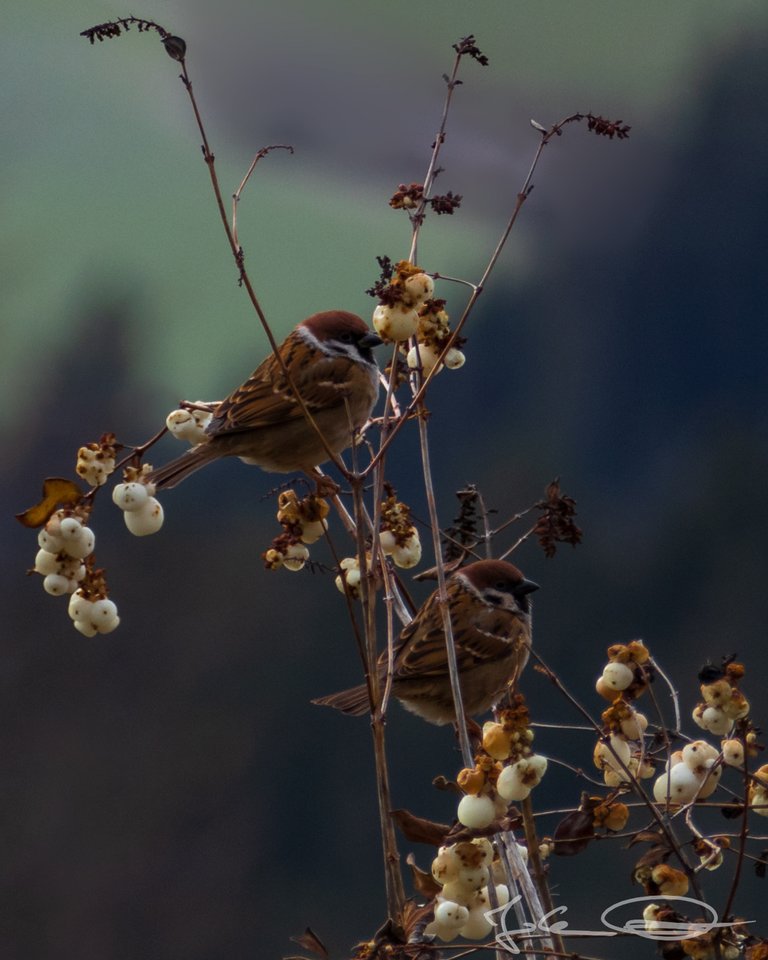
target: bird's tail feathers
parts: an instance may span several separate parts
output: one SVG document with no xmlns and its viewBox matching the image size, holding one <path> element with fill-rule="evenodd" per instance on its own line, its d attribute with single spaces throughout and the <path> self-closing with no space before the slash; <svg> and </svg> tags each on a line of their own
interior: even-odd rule
<svg viewBox="0 0 768 960">
<path fill-rule="evenodd" d="M 367 715 L 370 711 L 370 704 L 367 686 L 365 684 L 333 694 L 312 700 L 313 704 L 329 706 L 349 716 L 360 716 Z"/>
<path fill-rule="evenodd" d="M 191 474 L 201 468 L 211 459 L 215 458 L 216 454 L 209 444 L 202 444 L 192 448 L 167 464 L 155 470 L 147 477 L 147 481 L 155 484 L 158 490 L 171 489 Z"/>
</svg>

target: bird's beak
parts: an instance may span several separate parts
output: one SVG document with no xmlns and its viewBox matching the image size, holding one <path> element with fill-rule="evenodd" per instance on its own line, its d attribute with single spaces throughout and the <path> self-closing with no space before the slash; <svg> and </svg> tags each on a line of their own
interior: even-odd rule
<svg viewBox="0 0 768 960">
<path fill-rule="evenodd" d="M 369 332 L 362 337 L 359 342 L 360 346 L 367 348 L 373 348 L 383 344 L 383 340 L 376 334 L 372 332 Z"/>
<path fill-rule="evenodd" d="M 523 595 L 533 592 L 539 589 L 539 585 L 536 583 L 527 579 L 523 579 L 515 588 L 515 593 Z"/>
</svg>

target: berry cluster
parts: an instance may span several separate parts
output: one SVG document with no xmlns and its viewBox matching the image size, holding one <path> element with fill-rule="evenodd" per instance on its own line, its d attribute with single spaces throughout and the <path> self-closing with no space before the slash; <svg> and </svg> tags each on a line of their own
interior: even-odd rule
<svg viewBox="0 0 768 960">
<path fill-rule="evenodd" d="M 744 666 L 730 661 L 722 670 L 715 668 L 705 668 L 703 680 L 700 689 L 703 700 L 694 708 L 692 716 L 694 721 L 700 728 L 719 736 L 729 733 L 736 721 L 746 718 L 751 707 L 743 693 L 739 690 L 738 685 L 744 674 Z"/>
<path fill-rule="evenodd" d="M 415 337 L 417 342 L 408 350 L 401 346 L 401 351 L 406 354 L 408 366 L 412 369 L 421 369 L 424 374 L 429 373 L 436 365 L 440 354 L 451 334 L 448 315 L 445 309 L 445 300 L 433 300 L 434 284 L 432 278 L 416 266 L 406 261 L 401 261 L 394 266 L 389 285 L 379 290 L 380 304 L 374 309 L 373 326 L 383 339 L 401 344 Z M 465 357 L 462 351 L 453 346 L 447 351 L 443 364 L 450 369 L 457 369 L 465 363 Z"/>
<path fill-rule="evenodd" d="M 213 404 L 200 401 L 185 408 L 173 410 L 166 418 L 166 426 L 171 435 L 178 439 L 194 445 L 206 439 L 206 428 L 211 421 Z"/>
<path fill-rule="evenodd" d="M 603 736 L 596 744 L 593 754 L 593 763 L 602 773 L 607 787 L 616 788 L 634 777 L 647 778 L 654 775 L 654 767 L 645 756 L 644 735 L 649 723 L 644 715 L 635 710 L 632 701 L 644 693 L 647 688 L 650 676 L 650 654 L 642 642 L 636 640 L 626 644 L 615 644 L 607 649 L 608 661 L 596 683 L 597 692 L 612 703 L 602 714 Z"/>
<path fill-rule="evenodd" d="M 458 804 L 457 817 L 462 825 L 472 829 L 482 829 L 488 826 L 497 818 L 506 815 L 509 803 L 525 800 L 533 788 L 540 783 L 547 769 L 547 758 L 534 754 L 531 744 L 535 735 L 529 725 L 529 716 L 523 697 L 518 695 L 513 706 L 499 711 L 497 720 L 486 722 L 483 728 L 482 750 L 476 758 L 475 768 L 464 768 L 458 775 L 457 783 L 465 795 Z"/>
<path fill-rule="evenodd" d="M 719 750 L 701 739 L 688 744 L 680 751 L 676 751 L 670 756 L 664 772 L 655 780 L 653 788 L 654 798 L 658 803 L 682 804 L 689 803 L 697 799 L 706 799 L 715 791 L 721 778 L 723 767 L 718 764 Z"/>
<path fill-rule="evenodd" d="M 678 942 L 669 940 L 669 932 L 671 925 L 680 926 L 682 917 L 673 907 L 677 905 L 661 905 L 652 902 L 643 909 L 644 928 L 650 934 L 670 943 L 666 953 L 673 956 L 683 956 L 692 960 L 736 960 L 743 956 L 757 960 L 764 960 L 766 953 L 759 953 L 748 950 L 746 954 L 742 953 L 744 943 L 747 938 L 747 928 L 737 922 L 727 930 L 720 929 L 702 930 L 700 923 L 690 923 L 690 937 L 684 937 Z"/>
<path fill-rule="evenodd" d="M 335 585 L 340 592 L 348 594 L 352 599 L 359 599 L 361 595 L 361 573 L 359 561 L 358 557 L 346 557 L 341 560 L 339 565 L 340 569 L 340 573 L 335 577 Z M 371 560 L 367 555 L 367 562 Z"/>
<path fill-rule="evenodd" d="M 420 311 L 416 334 L 417 342 L 407 353 L 406 362 L 411 369 L 421 368 L 423 374 L 427 374 L 437 365 L 439 356 L 446 345 L 451 333 L 448 313 L 445 309 L 445 300 L 429 300 Z M 446 353 L 441 364 L 451 370 L 458 369 L 464 365 L 466 358 L 463 352 L 454 345 Z"/>
<path fill-rule="evenodd" d="M 496 905 L 505 907 L 510 898 L 501 863 L 494 856 L 493 844 L 485 837 L 468 840 L 440 847 L 432 865 L 432 876 L 442 888 L 434 900 L 434 920 L 426 926 L 424 934 L 436 936 L 444 942 L 452 941 L 458 936 L 474 940 L 486 939 L 492 931 L 493 925 L 486 915 L 493 907 L 488 885 L 493 882 Z"/>
<path fill-rule="evenodd" d="M 380 535 L 381 550 L 384 554 L 391 557 L 396 567 L 407 569 L 415 566 L 421 561 L 422 549 L 419 534 L 412 521 L 409 507 L 404 503 L 398 501 L 392 492 L 382 504 Z"/>
<path fill-rule="evenodd" d="M 164 521 L 164 513 L 161 504 L 154 496 L 155 485 L 146 481 L 152 469 L 148 463 L 140 467 L 127 467 L 124 472 L 124 482 L 115 486 L 112 495 L 113 502 L 123 511 L 124 521 L 128 530 L 136 536 L 150 535 L 160 530 Z"/>
<path fill-rule="evenodd" d="M 54 596 L 72 594 L 86 575 L 86 567 L 83 561 L 91 555 L 95 547 L 95 536 L 92 530 L 84 524 L 87 514 L 85 510 L 75 510 L 59 509 L 48 520 L 38 536 L 39 550 L 35 559 L 34 572 L 40 573 L 44 577 L 43 586 L 46 592 Z"/>
<path fill-rule="evenodd" d="M 312 544 L 322 537 L 328 527 L 326 518 L 330 509 L 327 501 L 313 494 L 300 500 L 294 490 L 288 490 L 279 494 L 277 518 L 283 528 L 283 533 L 274 539 L 271 546 L 262 556 L 267 569 L 274 570 L 283 567 L 290 571 L 297 571 L 303 568 L 309 557 L 308 544 Z"/>
<path fill-rule="evenodd" d="M 102 486 L 114 471 L 116 462 L 115 434 L 106 434 L 97 442 L 88 444 L 79 448 L 77 455 L 76 474 L 92 487 Z"/>
<path fill-rule="evenodd" d="M 95 535 L 87 525 L 88 511 L 85 507 L 63 508 L 54 512 L 38 535 L 39 550 L 36 556 L 33 570 L 43 576 L 43 588 L 53 596 L 70 595 L 68 613 L 78 631 L 88 637 L 112 632 L 120 623 L 115 603 L 108 598 L 103 572 L 94 569 L 93 558 Z"/>
</svg>

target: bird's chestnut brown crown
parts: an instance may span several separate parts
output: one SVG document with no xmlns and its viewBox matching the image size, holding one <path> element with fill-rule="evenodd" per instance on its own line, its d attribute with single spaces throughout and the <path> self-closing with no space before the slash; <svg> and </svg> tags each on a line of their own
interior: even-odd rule
<svg viewBox="0 0 768 960">
<path fill-rule="evenodd" d="M 530 608 L 528 594 L 538 589 L 538 584 L 526 579 L 517 567 L 505 561 L 499 560 L 483 560 L 468 565 L 458 571 L 481 596 L 486 603 L 513 609 L 517 608 L 524 613 L 528 613 Z"/>
<path fill-rule="evenodd" d="M 369 363 L 373 364 L 372 348 L 381 345 L 383 341 L 371 330 L 360 317 L 347 311 L 334 310 L 314 314 L 303 321 L 299 326 L 307 331 L 318 343 L 323 351 L 331 355 L 348 356 L 356 355 Z"/>
</svg>

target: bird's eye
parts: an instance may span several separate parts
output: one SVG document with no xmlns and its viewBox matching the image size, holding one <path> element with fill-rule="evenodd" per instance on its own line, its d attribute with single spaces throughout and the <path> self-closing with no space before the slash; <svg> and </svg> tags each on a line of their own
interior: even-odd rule
<svg viewBox="0 0 768 960">
<path fill-rule="evenodd" d="M 506 592 L 508 589 L 508 584 L 504 581 L 496 581 L 495 588 L 502 592 Z"/>
<path fill-rule="evenodd" d="M 344 343 L 348 343 L 352 342 L 353 338 L 352 334 L 348 331 L 339 335 L 339 339 Z"/>
</svg>

